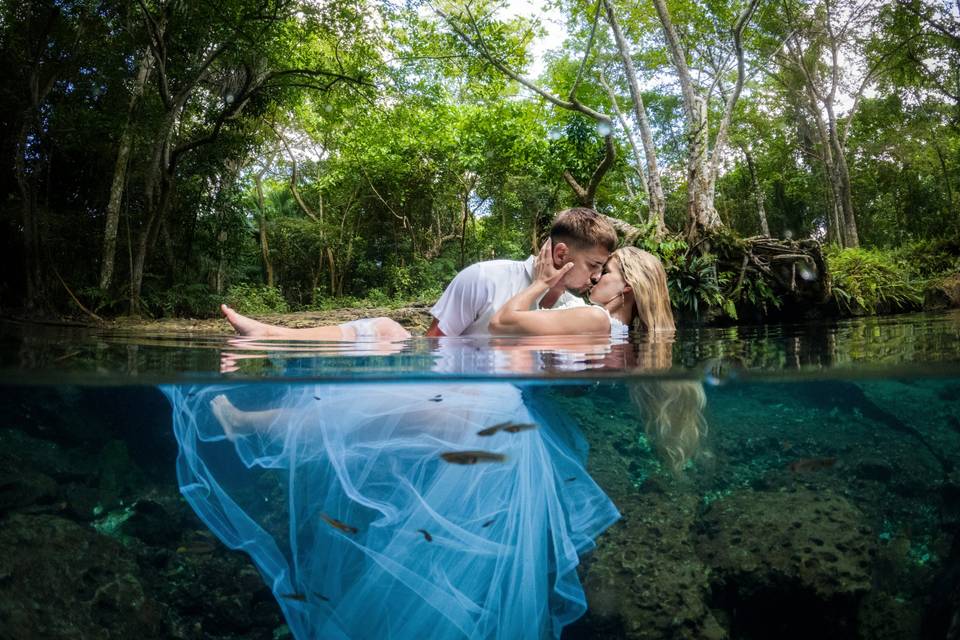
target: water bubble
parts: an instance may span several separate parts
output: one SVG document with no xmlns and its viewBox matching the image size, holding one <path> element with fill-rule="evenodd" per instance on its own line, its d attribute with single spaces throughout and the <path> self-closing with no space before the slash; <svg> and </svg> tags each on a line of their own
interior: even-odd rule
<svg viewBox="0 0 960 640">
<path fill-rule="evenodd" d="M 548 140 L 558 140 L 562 136 L 561 132 L 557 129 L 549 129 L 547 132 L 547 136 Z"/>
<path fill-rule="evenodd" d="M 224 101 L 228 104 L 232 104 L 235 98 L 233 94 L 229 93 L 224 96 Z"/>
<path fill-rule="evenodd" d="M 793 237 L 793 231 L 787 228 L 784 232 L 784 238 L 790 241 Z"/>
<path fill-rule="evenodd" d="M 736 362 L 726 359 L 717 358 L 707 362 L 704 368 L 704 384 L 716 387 L 728 384 L 739 378 L 740 372 L 740 367 Z"/>
<path fill-rule="evenodd" d="M 604 122 L 599 122 L 597 125 L 597 132 L 602 136 L 606 136 L 610 134 L 612 130 L 610 123 Z"/>
<path fill-rule="evenodd" d="M 324 106 L 324 110 L 329 113 L 330 112 L 332 112 L 333 108 L 332 106 L 333 105 L 327 104 Z"/>
<path fill-rule="evenodd" d="M 815 267 L 812 267 L 806 264 L 802 264 L 798 266 L 797 272 L 801 279 L 808 281 L 815 281 L 817 278 L 817 272 Z"/>
</svg>

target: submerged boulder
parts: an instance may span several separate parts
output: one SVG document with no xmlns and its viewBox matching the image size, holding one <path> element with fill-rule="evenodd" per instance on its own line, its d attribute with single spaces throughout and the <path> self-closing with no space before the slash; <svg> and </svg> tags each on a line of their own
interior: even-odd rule
<svg viewBox="0 0 960 640">
<path fill-rule="evenodd" d="M 14 514 L 4 520 L 0 528 L 0 638 L 158 638 L 167 636 L 162 607 L 144 594 L 136 561 L 116 542 L 70 520 L 55 516 Z"/>
<path fill-rule="evenodd" d="M 674 490 L 668 485 L 665 490 L 638 493 L 637 498 L 620 503 L 623 519 L 600 537 L 597 548 L 590 556 L 584 572 L 584 584 L 590 608 L 586 616 L 563 632 L 565 640 L 575 640 L 600 637 L 639 640 L 681 639 L 720 640 L 727 637 L 726 631 L 710 609 L 708 571 L 695 552 L 691 525 L 696 514 L 697 498 L 692 494 Z"/>
<path fill-rule="evenodd" d="M 750 635 L 763 630 L 772 637 L 822 637 L 841 638 L 854 637 L 859 600 L 871 589 L 871 569 L 876 552 L 873 532 L 865 525 L 863 514 L 842 496 L 805 490 L 766 492 L 744 490 L 712 503 L 700 519 L 697 535 L 697 552 L 710 569 L 714 605 L 729 612 L 732 636 Z"/>
</svg>

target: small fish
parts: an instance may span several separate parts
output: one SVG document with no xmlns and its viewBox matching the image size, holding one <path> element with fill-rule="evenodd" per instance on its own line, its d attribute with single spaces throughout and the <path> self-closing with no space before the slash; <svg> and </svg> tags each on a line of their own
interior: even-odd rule
<svg viewBox="0 0 960 640">
<path fill-rule="evenodd" d="M 509 422 L 502 422 L 483 429 L 477 432 L 477 435 L 483 437 L 494 435 L 496 433 L 504 427 L 510 424 Z"/>
<path fill-rule="evenodd" d="M 319 401 L 322 400 L 322 397 L 319 395 L 314 394 L 312 398 Z"/>
<path fill-rule="evenodd" d="M 502 428 L 502 430 L 511 433 L 517 433 L 523 431 L 537 428 L 537 425 L 532 423 L 514 423 L 516 424 L 511 424 Z"/>
<path fill-rule="evenodd" d="M 325 602 L 329 602 L 330 600 L 331 599 L 319 593 L 314 591 L 313 594 L 315 596 L 321 600 Z"/>
<path fill-rule="evenodd" d="M 433 538 L 431 534 L 427 531 L 423 529 L 418 529 L 417 532 L 421 533 L 424 537 L 424 539 L 428 542 L 432 542 Z"/>
<path fill-rule="evenodd" d="M 495 519 L 490 519 L 482 524 L 481 527 L 485 528 L 490 526 L 491 525 L 495 522 Z"/>
<path fill-rule="evenodd" d="M 480 462 L 505 462 L 506 456 L 502 454 L 479 450 L 467 450 L 469 451 L 449 452 L 442 453 L 441 456 L 446 462 L 451 463 L 465 465 L 471 465 Z"/>
<path fill-rule="evenodd" d="M 58 363 L 72 358 L 76 356 L 81 354 L 83 352 L 80 350 L 76 350 L 67 353 L 53 360 L 54 363 Z"/>
<path fill-rule="evenodd" d="M 343 522 L 321 513 L 323 520 L 333 527 L 346 533 L 355 534 L 359 531 L 357 528 Z"/>
<path fill-rule="evenodd" d="M 286 594 L 281 594 L 280 597 L 290 600 L 301 602 L 306 602 L 307 599 L 305 594 L 299 593 L 288 593 Z"/>
<path fill-rule="evenodd" d="M 565 482 L 572 482 L 577 480 L 577 478 L 576 476 L 572 476 L 565 479 Z"/>
<path fill-rule="evenodd" d="M 177 553 L 194 555 L 203 555 L 212 553 L 216 548 L 214 544 L 204 541 L 192 541 L 178 547 L 177 549 Z"/>
<path fill-rule="evenodd" d="M 438 403 L 442 401 L 442 394 L 438 394 L 433 397 L 428 399 L 428 401 L 432 402 L 436 402 Z"/>
<path fill-rule="evenodd" d="M 532 423 L 514 423 L 509 421 L 496 424 L 477 432 L 477 436 L 490 436 L 500 431 L 505 431 L 511 433 L 517 433 L 521 431 L 537 428 L 537 425 Z"/>
<path fill-rule="evenodd" d="M 829 468 L 834 466 L 838 460 L 834 457 L 827 457 L 823 458 L 809 458 L 797 460 L 788 465 L 788 469 L 792 472 L 797 473 L 815 471 Z"/>
</svg>

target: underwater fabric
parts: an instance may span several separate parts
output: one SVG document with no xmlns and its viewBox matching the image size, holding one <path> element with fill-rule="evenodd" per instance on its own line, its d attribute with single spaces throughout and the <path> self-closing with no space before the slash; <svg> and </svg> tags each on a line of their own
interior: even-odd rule
<svg viewBox="0 0 960 640">
<path fill-rule="evenodd" d="M 227 546 L 248 552 L 274 593 L 296 638 L 559 638 L 562 628 L 583 614 L 587 605 L 576 571 L 579 555 L 593 547 L 595 538 L 620 517 L 615 506 L 586 473 L 586 442 L 573 423 L 539 398 L 538 389 L 497 382 L 418 383 L 173 385 L 161 387 L 173 405 L 173 429 L 180 448 L 177 469 L 181 491 L 201 519 Z M 210 402 L 222 394 L 239 410 L 260 412 L 254 425 L 240 421 L 223 429 Z M 477 432 L 502 423 L 539 426 L 481 435 Z M 464 454 L 458 465 L 442 456 Z"/>
</svg>

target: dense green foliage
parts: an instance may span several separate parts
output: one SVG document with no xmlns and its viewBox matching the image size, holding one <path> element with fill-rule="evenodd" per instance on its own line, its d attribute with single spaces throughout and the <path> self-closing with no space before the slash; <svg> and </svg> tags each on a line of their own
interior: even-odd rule
<svg viewBox="0 0 960 640">
<path fill-rule="evenodd" d="M 664 230 L 656 224 L 638 113 L 605 11 L 593 0 L 562 0 L 552 5 L 567 21 L 569 40 L 547 56 L 536 87 L 556 98 L 553 105 L 506 75 L 530 69 L 537 52 L 537 24 L 484 2 L 428 5 L 415 2 L 218 0 L 212 3 L 0 0 L 0 59 L 7 71 L 0 94 L 0 260 L 0 309 L 25 308 L 41 313 L 77 311 L 73 297 L 99 314 L 208 315 L 224 300 L 250 313 L 434 299 L 463 265 L 489 258 L 522 258 L 535 249 L 554 212 L 581 201 L 567 180 L 586 186 L 604 158 L 606 134 L 617 154 L 591 196 L 598 210 L 642 228 L 634 241 L 664 258 L 675 306 L 686 317 L 738 317 L 738 308 L 773 312 L 781 303 L 764 277 L 730 271 L 691 236 L 691 126 L 676 65 L 653 2 L 608 2 L 630 46 L 664 196 Z M 846 2 L 764 1 L 743 28 L 744 85 L 724 138 L 719 135 L 728 96 L 737 79 L 731 29 L 745 1 L 669 0 L 666 4 L 706 105 L 707 146 L 718 162 L 709 199 L 721 226 L 741 237 L 758 235 L 763 215 L 773 238 L 815 237 L 829 243 L 836 307 L 842 314 L 915 309 L 929 283 L 959 269 L 957 244 L 936 239 L 960 236 L 960 88 L 960 20 L 932 0 L 871 3 L 840 40 L 830 26 L 855 8 Z M 843 53 L 837 103 L 828 105 L 833 46 Z M 576 105 L 611 116 L 612 128 Z"/>
</svg>

